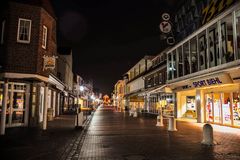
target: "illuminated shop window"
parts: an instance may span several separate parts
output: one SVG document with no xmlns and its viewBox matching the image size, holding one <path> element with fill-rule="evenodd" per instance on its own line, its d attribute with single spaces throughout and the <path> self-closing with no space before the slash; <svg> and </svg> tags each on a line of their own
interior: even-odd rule
<svg viewBox="0 0 240 160">
<path fill-rule="evenodd" d="M 240 127 L 240 96 L 239 92 L 234 92 L 233 95 L 233 100 L 232 104 L 233 103 L 232 107 L 233 111 L 233 125 L 236 126 Z"/>
<path fill-rule="evenodd" d="M 231 100 L 230 100 L 231 98 L 230 93 L 223 93 L 222 109 L 223 124 L 227 125 L 231 125 Z"/>
<path fill-rule="evenodd" d="M 213 109 L 214 123 L 221 123 L 221 94 L 218 93 L 214 93 L 213 96 Z"/>
<path fill-rule="evenodd" d="M 184 115 L 184 117 L 189 118 L 197 118 L 196 110 L 195 101 L 195 96 L 187 96 L 186 99 L 186 111 Z"/>
<path fill-rule="evenodd" d="M 212 101 L 213 103 L 212 94 L 207 94 L 205 95 L 206 103 L 206 121 L 209 122 L 213 122 L 213 105 Z"/>
</svg>

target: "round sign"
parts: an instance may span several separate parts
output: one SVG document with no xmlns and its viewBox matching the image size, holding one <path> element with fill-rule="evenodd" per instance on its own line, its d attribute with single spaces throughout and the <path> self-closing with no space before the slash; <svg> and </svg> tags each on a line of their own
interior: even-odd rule
<svg viewBox="0 0 240 160">
<path fill-rule="evenodd" d="M 166 21 L 164 21 L 160 23 L 159 27 L 161 32 L 166 33 L 172 32 L 171 31 L 172 27 L 170 23 Z"/>
<path fill-rule="evenodd" d="M 175 41 L 174 37 L 171 37 L 171 36 L 167 38 L 167 44 L 172 45 L 176 42 Z"/>
<path fill-rule="evenodd" d="M 170 15 L 168 13 L 164 13 L 162 14 L 162 18 L 165 22 L 166 21 L 170 20 Z"/>
</svg>

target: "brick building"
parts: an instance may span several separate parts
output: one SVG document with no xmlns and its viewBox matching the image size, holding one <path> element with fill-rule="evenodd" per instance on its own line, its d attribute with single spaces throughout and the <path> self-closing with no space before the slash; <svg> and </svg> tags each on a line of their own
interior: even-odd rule
<svg viewBox="0 0 240 160">
<path fill-rule="evenodd" d="M 64 89 L 64 84 L 57 78 L 56 73 L 57 73 L 55 63 L 57 56 L 56 31 L 56 19 L 50 3 L 48 0 L 13 0 L 1 6 L 0 17 L 1 26 L 0 30 L 1 35 L 0 52 L 0 91 L 1 125 L 1 134 L 4 134 L 5 127 L 26 126 L 38 126 L 39 124 L 43 124 L 43 129 L 46 129 L 47 123 L 47 116 L 51 117 L 59 114 L 60 94 Z"/>
</svg>

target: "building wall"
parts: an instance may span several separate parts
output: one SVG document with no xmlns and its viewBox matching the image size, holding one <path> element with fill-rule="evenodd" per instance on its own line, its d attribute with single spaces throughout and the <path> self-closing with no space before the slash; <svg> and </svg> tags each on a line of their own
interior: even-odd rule
<svg viewBox="0 0 240 160">
<path fill-rule="evenodd" d="M 6 45 L 3 45 L 6 47 L 3 66 L 4 72 L 25 73 L 38 74 L 48 76 L 50 71 L 43 71 L 43 55 L 51 56 L 56 55 L 56 23 L 55 19 L 48 14 L 45 10 L 39 7 L 23 4 L 11 2 L 10 1 L 8 11 L 8 16 L 6 19 L 5 41 Z M 22 18 L 31 20 L 31 30 L 30 43 L 21 43 L 17 42 L 18 20 L 20 18 Z M 47 39 L 47 45 L 46 49 L 42 49 L 42 31 L 43 25 L 47 26 L 48 30 Z M 55 74 L 55 70 L 52 72 Z"/>
</svg>

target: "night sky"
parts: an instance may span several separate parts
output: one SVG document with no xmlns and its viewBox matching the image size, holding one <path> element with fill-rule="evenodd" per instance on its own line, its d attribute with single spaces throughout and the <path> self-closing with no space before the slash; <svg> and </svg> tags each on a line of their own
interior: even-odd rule
<svg viewBox="0 0 240 160">
<path fill-rule="evenodd" d="M 81 76 L 85 79 L 92 79 L 95 88 L 98 88 L 103 94 L 109 94 L 113 91 L 113 87 L 117 80 L 122 79 L 122 75 L 125 73 L 137 62 L 145 55 L 156 55 L 162 50 L 164 41 L 160 41 L 160 35 L 159 26 L 161 19 L 161 13 L 166 12 L 172 13 L 177 7 L 181 0 L 110 0 L 53 0 L 53 6 L 57 17 L 58 25 L 58 46 L 70 46 L 73 50 L 73 71 Z"/>
</svg>

